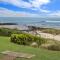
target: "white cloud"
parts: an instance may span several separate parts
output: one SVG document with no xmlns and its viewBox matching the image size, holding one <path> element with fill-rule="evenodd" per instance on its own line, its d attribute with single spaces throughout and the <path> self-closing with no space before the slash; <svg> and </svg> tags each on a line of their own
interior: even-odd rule
<svg viewBox="0 0 60 60">
<path fill-rule="evenodd" d="M 31 6 L 31 4 L 27 2 L 25 2 L 21 0 L 1 0 L 1 1 L 10 3 L 19 7 L 25 7 L 28 8 L 26 7 L 30 8 Z"/>
<path fill-rule="evenodd" d="M 42 5 L 50 3 L 52 0 L 29 0 L 29 2 L 25 2 L 22 0 L 0 0 L 1 1 L 9 3 L 14 5 L 18 7 L 26 8 L 30 8 L 30 9 L 38 11 L 42 13 L 43 14 L 34 14 L 26 12 L 15 12 L 4 8 L 0 8 L 0 16 L 4 16 L 7 17 L 8 16 L 13 17 L 17 16 L 15 17 L 26 16 L 32 16 L 30 17 L 34 16 L 38 16 L 38 17 L 42 15 L 46 16 L 45 15 L 45 13 L 48 17 L 48 15 L 51 16 L 60 16 L 60 12 L 56 12 L 52 13 L 50 12 L 52 11 L 46 10 L 41 9 L 41 7 Z"/>
<path fill-rule="evenodd" d="M 54 11 L 56 12 L 52 12 L 48 15 L 50 16 L 55 17 L 60 17 L 60 11 Z"/>
<path fill-rule="evenodd" d="M 41 12 L 46 13 L 50 13 L 52 11 L 40 9 Z"/>
<path fill-rule="evenodd" d="M 15 12 L 4 8 L 0 8 L 0 17 L 32 17 L 37 16 L 35 17 L 40 16 L 38 14 L 34 14 L 23 12 Z"/>
<path fill-rule="evenodd" d="M 35 7 L 39 8 L 41 5 L 46 4 L 50 2 L 50 0 L 30 0 L 30 2 L 31 2 L 33 7 Z"/>
<path fill-rule="evenodd" d="M 51 0 L 29 0 L 29 2 L 25 2 L 22 0 L 0 0 L 1 1 L 7 2 L 19 7 L 28 8 L 32 8 L 33 10 L 37 10 L 37 9 L 42 11 L 40 12 L 46 11 L 44 12 L 49 12 L 45 10 L 42 10 L 41 7 L 43 5 L 51 2 Z"/>
<path fill-rule="evenodd" d="M 43 10 L 41 10 L 45 13 L 41 14 L 35 14 L 23 12 L 15 12 L 4 8 L 0 8 L 0 17 L 43 17 L 41 16 L 46 17 L 46 16 L 49 17 L 60 17 L 60 11 L 51 12 L 46 10 Z M 46 11 L 49 12 L 45 14 Z"/>
</svg>

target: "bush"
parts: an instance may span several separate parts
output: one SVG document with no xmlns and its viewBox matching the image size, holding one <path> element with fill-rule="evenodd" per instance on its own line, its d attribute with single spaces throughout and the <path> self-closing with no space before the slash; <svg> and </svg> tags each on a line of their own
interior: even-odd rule
<svg viewBox="0 0 60 60">
<path fill-rule="evenodd" d="M 48 47 L 48 50 L 59 51 L 60 51 L 60 45 L 54 44 L 56 45 L 52 45 Z"/>
<path fill-rule="evenodd" d="M 4 28 L 0 28 L 0 36 L 11 36 L 11 34 L 15 33 L 20 34 L 18 33 L 22 33 L 22 32 L 16 29 L 12 29 Z"/>
<path fill-rule="evenodd" d="M 38 44 L 35 42 L 34 41 L 31 45 L 31 46 L 36 48 L 37 46 L 38 48 Z"/>
<path fill-rule="evenodd" d="M 60 34 L 60 29 L 56 29 L 50 28 L 40 28 L 40 32 L 41 31 L 45 33 L 48 33 L 56 35 Z"/>
<path fill-rule="evenodd" d="M 33 43 L 34 42 L 36 42 L 38 45 L 39 46 L 43 43 L 47 42 L 46 41 L 46 40 L 40 37 L 35 36 L 28 34 L 12 34 L 11 37 L 11 42 L 12 42 L 22 45 L 29 45 Z"/>
</svg>

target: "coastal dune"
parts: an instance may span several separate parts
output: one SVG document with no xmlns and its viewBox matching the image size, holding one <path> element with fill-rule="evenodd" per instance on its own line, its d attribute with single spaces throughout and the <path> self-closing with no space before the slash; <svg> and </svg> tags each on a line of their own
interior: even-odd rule
<svg viewBox="0 0 60 60">
<path fill-rule="evenodd" d="M 39 30 L 33 31 L 29 31 L 29 32 L 26 30 L 28 30 L 30 29 L 26 26 L 22 26 L 18 25 L 20 26 L 16 25 L 0 25 L 0 28 L 6 28 L 13 29 L 17 29 L 22 31 L 26 31 L 26 33 L 27 33 L 34 35 L 39 36 L 43 38 L 51 39 L 55 40 L 60 41 L 60 35 L 55 35 L 47 33 L 45 33 Z"/>
<path fill-rule="evenodd" d="M 38 36 L 42 36 L 40 37 L 51 39 L 55 40 L 60 41 L 60 35 L 55 35 L 47 33 L 44 33 L 40 31 L 37 31 Z"/>
<path fill-rule="evenodd" d="M 60 41 L 60 35 L 54 35 L 49 33 L 45 33 L 41 31 L 30 31 L 29 33 L 40 37 L 50 39 Z"/>
</svg>

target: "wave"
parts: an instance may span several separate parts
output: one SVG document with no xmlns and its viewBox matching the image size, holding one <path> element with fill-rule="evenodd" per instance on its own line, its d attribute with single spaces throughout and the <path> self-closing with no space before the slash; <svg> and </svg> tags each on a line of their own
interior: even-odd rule
<svg viewBox="0 0 60 60">
<path fill-rule="evenodd" d="M 60 23 L 60 21 L 45 21 L 45 22 L 56 23 Z"/>
</svg>

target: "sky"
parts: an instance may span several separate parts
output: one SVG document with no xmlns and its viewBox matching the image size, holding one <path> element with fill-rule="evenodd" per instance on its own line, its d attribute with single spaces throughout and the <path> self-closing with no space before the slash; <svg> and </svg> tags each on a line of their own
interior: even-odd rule
<svg viewBox="0 0 60 60">
<path fill-rule="evenodd" d="M 60 0 L 0 0 L 0 17 L 24 17 L 22 16 L 27 17 L 34 17 L 47 16 L 56 17 L 60 17 Z"/>
</svg>

